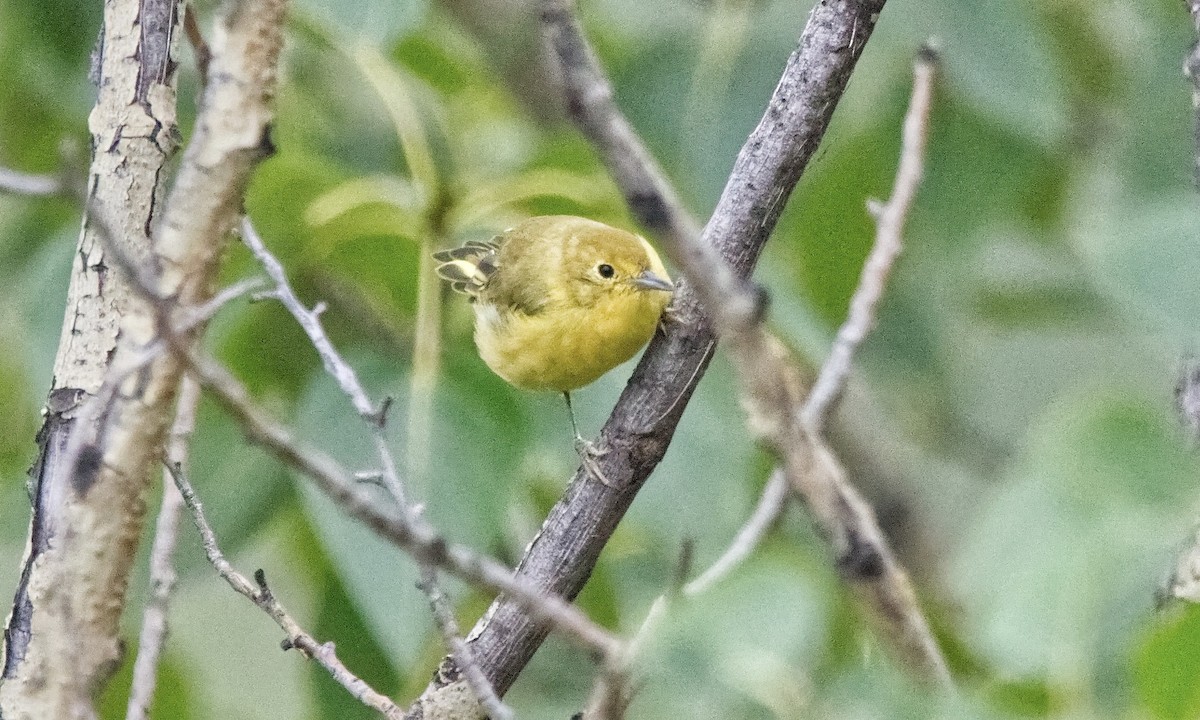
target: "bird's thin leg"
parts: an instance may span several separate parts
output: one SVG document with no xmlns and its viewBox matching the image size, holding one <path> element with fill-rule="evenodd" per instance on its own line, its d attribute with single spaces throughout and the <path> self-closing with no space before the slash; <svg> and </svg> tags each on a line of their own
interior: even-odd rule
<svg viewBox="0 0 1200 720">
<path fill-rule="evenodd" d="M 603 484 L 609 487 L 615 487 L 609 482 L 597 463 L 597 458 L 603 455 L 603 451 L 598 448 L 592 443 L 584 439 L 579 432 L 574 414 L 569 392 L 563 392 L 569 415 L 574 436 L 574 442 L 576 451 L 579 456 L 584 467 Z"/>
</svg>

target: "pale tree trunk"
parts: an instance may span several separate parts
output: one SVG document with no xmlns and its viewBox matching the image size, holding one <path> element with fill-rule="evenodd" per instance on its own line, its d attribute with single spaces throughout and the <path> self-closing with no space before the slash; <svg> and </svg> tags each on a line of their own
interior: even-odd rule
<svg viewBox="0 0 1200 720">
<path fill-rule="evenodd" d="M 118 625 L 144 516 L 144 497 L 169 414 L 175 385 L 154 383 L 86 418 L 80 411 L 98 394 L 120 343 L 147 339 L 152 331 L 143 314 L 130 312 L 139 304 L 123 274 L 116 271 L 95 218 L 105 218 L 113 238 L 126 255 L 144 261 L 151 257 L 149 234 L 161 199 L 164 167 L 177 147 L 174 65 L 170 55 L 178 17 L 175 1 L 108 0 L 105 5 L 97 103 L 88 119 L 94 151 L 87 188 L 88 203 L 72 273 L 63 327 L 31 481 L 32 518 L 25 562 L 5 633 L 3 673 L 0 677 L 0 715 L 8 720 L 93 717 L 92 697 L 121 659 Z M 75 431 L 88 441 L 82 452 L 67 453 L 68 440 Z"/>
<path fill-rule="evenodd" d="M 85 221 L 70 287 L 66 316 L 33 479 L 30 543 L 5 637 L 3 673 L 0 677 L 0 716 L 6 720 L 95 718 L 94 698 L 122 657 L 118 631 L 131 565 L 145 517 L 144 495 L 159 462 L 183 368 L 173 351 L 144 362 L 163 322 L 183 323 L 188 310 L 209 298 L 227 237 L 242 210 L 242 199 L 254 167 L 270 150 L 268 139 L 286 0 L 247 0 L 232 3 L 213 36 L 213 59 L 196 126 L 172 188 L 163 204 L 159 183 L 179 133 L 175 119 L 174 65 L 170 55 L 183 7 L 179 0 L 106 0 L 99 100 L 90 120 L 94 144 Z M 133 284 L 118 267 L 136 272 L 139 280 Z"/>
</svg>

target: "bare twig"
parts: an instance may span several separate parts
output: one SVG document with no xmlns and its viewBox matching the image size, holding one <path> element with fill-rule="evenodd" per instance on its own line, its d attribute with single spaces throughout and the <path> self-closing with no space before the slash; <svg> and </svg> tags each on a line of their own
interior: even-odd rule
<svg viewBox="0 0 1200 720">
<path fill-rule="evenodd" d="M 864 265 L 858 286 L 851 300 L 849 314 L 839 331 L 830 353 L 805 403 L 801 417 L 815 433 L 823 434 L 830 415 L 844 389 L 857 350 L 874 326 L 879 305 L 892 269 L 902 249 L 904 224 L 922 178 L 929 117 L 937 62 L 936 52 L 928 46 L 921 50 L 914 68 L 914 83 L 910 105 L 904 120 L 901 151 L 891 198 L 883 206 L 870 208 L 876 222 L 876 233 L 873 247 Z"/>
<path fill-rule="evenodd" d="M 247 216 L 241 220 L 242 240 L 259 261 L 276 286 L 263 294 L 279 301 L 297 321 L 318 353 L 325 369 L 349 398 L 359 415 L 371 426 L 374 444 L 382 466 L 382 481 L 400 507 L 408 512 L 410 502 L 406 488 L 400 477 L 386 437 L 386 413 L 390 402 L 386 401 L 378 408 L 374 406 L 359 382 L 356 372 L 340 355 L 324 331 L 320 318 L 323 305 L 310 310 L 300 301 L 291 287 L 282 264 L 266 247 Z"/>
<path fill-rule="evenodd" d="M 546 43 L 557 60 L 566 107 L 570 116 L 598 149 L 602 158 L 640 223 L 657 235 L 667 235 L 679 246 L 700 234 L 699 226 L 690 216 L 650 152 L 614 102 L 612 88 L 574 13 L 574 0 L 541 0 L 542 24 Z"/>
<path fill-rule="evenodd" d="M 751 555 L 782 514 L 788 499 L 788 486 L 786 476 L 777 468 L 771 475 L 753 512 L 722 555 L 702 573 L 683 587 L 683 594 L 690 597 L 704 593 L 730 573 Z"/>
<path fill-rule="evenodd" d="M 430 565 L 424 565 L 422 569 L 422 589 L 428 598 L 433 617 L 443 636 L 444 641 L 461 671 L 466 682 L 491 720 L 512 720 L 514 713 L 497 695 L 475 660 L 470 647 L 462 638 L 451 608 L 439 585 L 436 581 L 436 569 Z"/>
<path fill-rule="evenodd" d="M 326 371 L 338 384 L 370 429 L 382 470 L 378 476 L 404 514 L 416 518 L 419 514 L 408 494 L 387 441 L 386 421 L 390 397 L 377 410 L 363 388 L 354 370 L 341 356 L 324 331 L 320 318 L 321 305 L 310 311 L 299 299 L 291 287 L 282 264 L 267 248 L 247 217 L 242 219 L 242 239 L 275 283 L 275 287 L 263 295 L 277 299 L 299 323 L 321 358 Z M 483 674 L 475 664 L 469 648 L 459 635 L 452 616 L 445 607 L 446 600 L 437 582 L 435 567 L 423 563 L 421 588 L 428 597 L 435 621 L 442 630 L 448 649 L 455 657 L 470 688 L 494 720 L 504 720 L 512 716 L 511 711 L 501 702 Z"/>
<path fill-rule="evenodd" d="M 148 720 L 155 691 L 159 661 L 167 636 L 169 604 L 177 577 L 174 566 L 174 555 L 177 544 L 180 511 L 183 506 L 183 500 L 168 471 L 163 472 L 163 494 L 150 556 L 150 598 L 144 611 L 126 716 L 126 720 Z M 168 464 L 183 467 L 187 466 L 190 437 L 194 429 L 196 412 L 200 395 L 199 385 L 186 376 L 182 384 L 166 453 Z"/>
<path fill-rule="evenodd" d="M 63 190 L 61 179 L 57 176 L 28 174 L 5 168 L 0 166 L 0 191 L 10 193 L 22 195 L 47 196 L 61 194 Z"/>
<path fill-rule="evenodd" d="M 325 668 L 334 680 L 344 687 L 353 697 L 389 718 L 396 720 L 403 717 L 403 709 L 355 675 L 338 659 L 332 642 L 320 643 L 294 620 L 269 589 L 263 570 L 256 571 L 254 583 L 234 569 L 221 552 L 214 533 L 204 514 L 203 508 L 185 474 L 178 464 L 167 463 L 166 467 L 191 514 L 200 535 L 206 555 L 218 573 L 234 590 L 248 598 L 271 617 L 287 636 L 282 645 L 284 649 L 296 649 Z"/>
<path fill-rule="evenodd" d="M 901 251 L 903 225 L 921 178 L 935 61 L 931 58 L 916 63 L 912 104 L 905 118 L 901 155 L 892 198 L 885 206 L 870 208 L 876 220 L 876 235 L 872 250 L 865 262 L 859 283 L 852 297 L 848 317 L 839 330 L 834 345 L 801 409 L 801 418 L 817 436 L 823 435 L 831 413 L 844 390 L 856 353 L 876 322 L 877 310 L 892 269 Z M 723 555 L 707 570 L 684 589 L 688 596 L 704 592 L 747 558 L 784 511 L 787 499 L 786 477 L 778 469 L 769 480 L 754 511 Z"/>
</svg>

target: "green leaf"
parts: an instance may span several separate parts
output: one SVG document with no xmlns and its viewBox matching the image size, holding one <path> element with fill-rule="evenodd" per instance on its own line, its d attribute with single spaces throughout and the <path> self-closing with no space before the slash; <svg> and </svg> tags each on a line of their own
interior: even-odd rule
<svg viewBox="0 0 1200 720">
<path fill-rule="evenodd" d="M 1113 679 L 1105 684 L 1105 701 L 1121 704 L 1130 690 L 1119 674 L 1126 648 L 1151 605 L 1163 569 L 1163 539 L 1181 536 L 1186 526 L 1185 509 L 1200 468 L 1184 449 L 1166 411 L 1138 395 L 1113 388 L 1084 386 L 1054 402 L 1029 428 L 1026 452 L 1007 467 L 1002 485 L 974 500 L 980 510 L 966 521 L 964 539 L 955 552 L 951 570 L 953 589 L 965 601 L 962 622 L 966 635 L 1002 676 L 1029 678 L 1044 674 L 1069 687 L 1094 674 Z M 1004 589 L 1000 592 L 981 591 L 983 587 Z"/>
<path fill-rule="evenodd" d="M 1191 720 L 1200 714 L 1200 653 L 1196 652 L 1200 644 L 1200 606 L 1190 604 L 1162 618 L 1151 630 L 1138 651 L 1134 660 L 1134 668 L 1139 698 L 1159 720 Z"/>
<path fill-rule="evenodd" d="M 288 519 L 294 529 L 293 540 L 299 566 L 319 586 L 316 619 L 309 630 L 319 642 L 334 642 L 339 659 L 350 671 L 377 691 L 388 696 L 394 696 L 399 684 L 399 673 L 385 649 L 377 642 L 358 607 L 360 600 L 348 592 L 308 521 L 301 512 L 291 512 Z M 321 718 L 374 720 L 378 714 L 351 696 L 348 691 L 334 680 L 326 669 L 313 662 L 308 665 Z M 395 622 L 403 625 L 405 618 L 397 615 Z"/>
<path fill-rule="evenodd" d="M 152 718 L 169 718 L 175 720 L 210 717 L 203 711 L 199 699 L 202 695 L 201 689 L 194 687 L 194 676 L 177 656 L 169 652 L 161 656 L 157 671 L 156 688 L 148 716 Z M 127 648 L 125 659 L 117 673 L 106 686 L 98 705 L 99 715 L 105 720 L 123 720 L 126 715 L 132 679 L 132 670 L 137 651 L 136 645 Z"/>
</svg>

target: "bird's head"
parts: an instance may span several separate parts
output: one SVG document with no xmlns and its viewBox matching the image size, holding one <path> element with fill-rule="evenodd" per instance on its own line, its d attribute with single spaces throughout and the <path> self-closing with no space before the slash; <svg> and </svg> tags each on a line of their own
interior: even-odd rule
<svg viewBox="0 0 1200 720">
<path fill-rule="evenodd" d="M 628 232 L 597 223 L 589 223 L 576 230 L 564 248 L 562 261 L 564 274 L 574 281 L 577 299 L 590 305 L 604 297 L 616 294 L 645 293 L 651 295 L 653 304 L 665 306 L 675 288 L 655 250 L 641 237 Z"/>
</svg>

